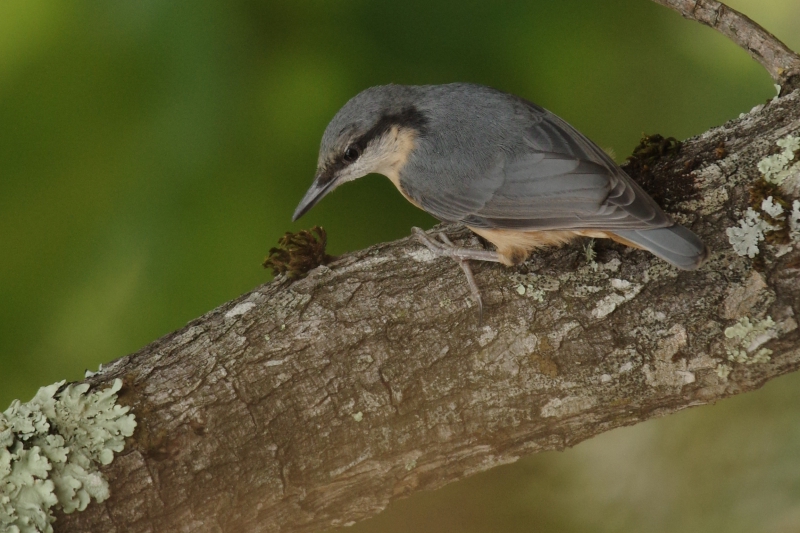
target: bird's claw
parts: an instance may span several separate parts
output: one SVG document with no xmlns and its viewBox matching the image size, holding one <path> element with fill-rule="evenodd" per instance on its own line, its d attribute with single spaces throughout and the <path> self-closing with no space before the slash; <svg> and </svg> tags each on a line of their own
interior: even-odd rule
<svg viewBox="0 0 800 533">
<path fill-rule="evenodd" d="M 493 262 L 501 262 L 497 252 L 485 250 L 478 250 L 455 246 L 448 240 L 449 245 L 442 242 L 437 242 L 421 229 L 413 226 L 412 231 L 417 239 L 435 255 L 441 257 L 449 257 L 457 261 L 468 260 L 473 260 Z"/>
<path fill-rule="evenodd" d="M 430 238 L 426 232 L 420 228 L 416 227 L 412 227 L 412 232 L 420 243 L 422 244 L 437 256 L 450 256 L 442 245 Z"/>
</svg>

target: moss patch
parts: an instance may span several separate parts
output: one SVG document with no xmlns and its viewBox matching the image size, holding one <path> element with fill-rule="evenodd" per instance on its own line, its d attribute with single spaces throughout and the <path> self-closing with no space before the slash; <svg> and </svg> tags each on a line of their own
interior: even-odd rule
<svg viewBox="0 0 800 533">
<path fill-rule="evenodd" d="M 692 170 L 687 167 L 683 173 L 673 175 L 666 179 L 654 175 L 653 168 L 662 158 L 671 158 L 680 153 L 682 143 L 673 137 L 664 137 L 658 134 L 652 135 L 643 135 L 639 143 L 634 149 L 632 155 L 628 157 L 624 169 L 657 203 L 666 209 L 670 208 L 675 204 L 693 198 L 697 193 L 693 177 L 688 173 Z"/>
<path fill-rule="evenodd" d="M 327 235 L 323 227 L 315 226 L 313 228 L 295 233 L 288 232 L 278 240 L 279 247 L 270 249 L 268 257 L 263 261 L 263 266 L 272 270 L 273 275 L 285 274 L 288 279 L 298 279 L 304 277 L 311 270 L 318 266 L 327 264 L 335 258 L 326 253 Z"/>
</svg>

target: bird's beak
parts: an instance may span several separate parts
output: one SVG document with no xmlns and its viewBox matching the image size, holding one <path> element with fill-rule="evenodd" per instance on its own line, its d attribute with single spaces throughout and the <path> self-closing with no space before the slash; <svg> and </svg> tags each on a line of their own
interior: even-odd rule
<svg viewBox="0 0 800 533">
<path fill-rule="evenodd" d="M 329 192 L 333 189 L 337 179 L 330 179 L 324 174 L 320 173 L 315 178 L 313 183 L 304 196 L 297 207 L 291 220 L 296 221 L 315 205 Z"/>
</svg>

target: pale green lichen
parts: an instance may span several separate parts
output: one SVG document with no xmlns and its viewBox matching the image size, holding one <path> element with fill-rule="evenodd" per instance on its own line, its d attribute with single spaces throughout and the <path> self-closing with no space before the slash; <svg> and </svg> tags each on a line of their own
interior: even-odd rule
<svg viewBox="0 0 800 533">
<path fill-rule="evenodd" d="M 726 230 L 729 241 L 738 255 L 753 258 L 759 253 L 759 244 L 765 240 L 765 234 L 777 231 L 782 231 L 783 226 L 777 227 L 771 224 L 783 224 L 786 218 L 786 211 L 778 198 L 767 196 L 759 204 L 748 208 L 738 227 L 733 227 Z M 765 157 L 757 164 L 758 170 L 762 173 L 766 188 L 782 185 L 791 175 L 794 181 L 800 173 L 800 162 L 794 162 L 800 152 L 800 138 L 793 135 L 789 135 L 775 142 L 781 148 L 781 152 Z M 796 240 L 800 239 L 800 231 L 796 232 L 792 230 L 789 239 Z M 792 221 L 793 213 L 788 213 L 790 218 L 789 223 L 790 231 L 796 223 Z M 779 256 L 785 254 L 790 248 L 778 251 Z M 761 213 L 752 208 L 760 209 Z M 765 214 L 766 220 L 760 214 Z"/>
<path fill-rule="evenodd" d="M 99 466 L 111 463 L 114 453 L 123 450 L 124 438 L 132 435 L 136 425 L 134 415 L 127 412 L 131 409 L 116 404 L 117 394 L 123 384 L 118 378 L 109 389 L 88 393 L 89 384 L 64 386 L 63 381 L 40 389 L 31 401 L 24 403 L 15 400 L 5 412 L 0 415 L 0 531 L 14 533 L 52 533 L 52 507 L 59 506 L 66 513 L 85 509 L 92 497 L 100 503 L 109 497 L 108 484 L 99 471 Z"/>
<path fill-rule="evenodd" d="M 769 316 L 753 324 L 748 317 L 742 318 L 734 325 L 725 329 L 724 334 L 727 339 L 726 348 L 728 360 L 733 362 L 747 365 L 768 362 L 773 351 L 766 348 L 761 348 L 761 345 L 777 336 L 776 324 Z"/>
<path fill-rule="evenodd" d="M 522 274 L 516 273 L 511 275 L 511 280 L 516 283 L 515 290 L 520 296 L 526 296 L 540 302 L 544 301 L 546 290 L 558 290 L 558 281 L 549 279 L 544 276 L 537 275 L 532 273 L 528 274 Z"/>
<path fill-rule="evenodd" d="M 590 238 L 588 242 L 584 247 L 584 253 L 585 259 L 587 263 L 593 266 L 596 264 L 596 258 L 597 254 L 594 246 L 595 242 L 594 238 Z"/>
<path fill-rule="evenodd" d="M 794 200 L 792 208 L 792 212 L 790 213 L 789 224 L 791 233 L 790 235 L 792 239 L 796 241 L 800 241 L 800 200 Z"/>
<path fill-rule="evenodd" d="M 544 290 L 540 289 L 534 289 L 530 291 L 529 292 L 529 296 L 533 299 L 539 302 L 544 302 L 544 298 L 545 294 Z"/>
<path fill-rule="evenodd" d="M 773 196 L 769 196 L 761 202 L 761 210 L 770 216 L 778 220 L 782 220 L 785 218 L 784 214 L 784 210 L 782 206 L 774 201 Z"/>
<path fill-rule="evenodd" d="M 721 364 L 717 364 L 715 371 L 718 377 L 723 380 L 727 380 L 728 377 L 732 369 L 731 365 Z"/>
<path fill-rule="evenodd" d="M 616 292 L 612 293 L 598 301 L 595 307 L 592 311 L 592 316 L 599 319 L 604 317 L 611 313 L 621 304 L 633 298 L 638 295 L 642 288 L 642 284 L 634 284 L 627 280 L 613 278 L 609 281 L 611 286 Z"/>
<path fill-rule="evenodd" d="M 753 258 L 759 253 L 759 243 L 764 241 L 766 231 L 770 231 L 773 227 L 761 218 L 759 214 L 751 208 L 748 207 L 745 217 L 739 221 L 739 227 L 726 228 L 726 232 L 730 243 L 738 255 Z"/>
<path fill-rule="evenodd" d="M 785 210 L 783 206 L 774 200 L 772 196 L 769 196 L 761 202 L 761 210 L 775 222 L 783 225 L 785 223 L 784 227 L 788 227 L 788 232 L 789 241 L 796 242 L 800 242 L 800 201 L 795 200 L 790 211 Z M 773 231 L 781 231 L 781 227 L 775 227 L 758 217 L 755 227 L 761 230 L 760 236 L 762 240 L 766 239 L 766 233 Z M 792 250 L 793 246 L 791 242 L 788 244 L 782 244 L 777 246 L 776 257 L 780 257 Z M 752 251 L 754 248 L 756 255 L 758 252 L 758 241 L 749 243 L 754 247 L 747 250 Z M 728 229 L 729 237 L 731 231 L 736 229 Z M 787 214 L 789 218 L 787 222 Z"/>
<path fill-rule="evenodd" d="M 758 164 L 758 170 L 763 174 L 766 181 L 780 186 L 786 178 L 794 171 L 797 164 L 791 164 L 795 157 L 795 153 L 800 149 L 800 138 L 791 135 L 789 135 L 775 142 L 783 150 L 779 153 L 764 157 Z"/>
</svg>

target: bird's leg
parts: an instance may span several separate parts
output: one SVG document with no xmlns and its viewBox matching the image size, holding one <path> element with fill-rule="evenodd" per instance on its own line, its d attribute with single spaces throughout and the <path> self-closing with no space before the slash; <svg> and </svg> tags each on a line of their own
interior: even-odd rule
<svg viewBox="0 0 800 533">
<path fill-rule="evenodd" d="M 482 323 L 483 308 L 482 299 L 479 288 L 467 260 L 478 260 L 496 262 L 500 262 L 497 252 L 493 252 L 484 250 L 475 250 L 456 247 L 444 233 L 440 233 L 439 236 L 442 242 L 438 242 L 430 238 L 422 229 L 416 227 L 411 229 L 420 242 L 436 255 L 449 257 L 456 261 L 461 267 L 465 275 L 473 297 L 478 305 L 479 311 L 479 328 Z"/>
<path fill-rule="evenodd" d="M 449 257 L 457 261 L 466 260 L 475 260 L 493 262 L 501 262 L 498 252 L 483 250 L 475 250 L 462 247 L 458 247 L 448 241 L 448 243 L 440 243 L 433 240 L 420 228 L 413 227 L 412 231 L 419 241 L 429 249 L 433 253 L 438 256 Z"/>
<path fill-rule="evenodd" d="M 477 304 L 479 311 L 479 316 L 478 327 L 482 326 L 483 307 L 481 294 L 467 259 L 456 259 L 464 273 L 473 297 Z M 439 236 L 441 241 L 446 245 L 452 248 L 456 247 L 444 233 L 440 233 Z"/>
</svg>

